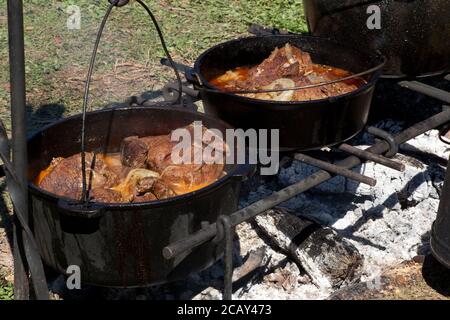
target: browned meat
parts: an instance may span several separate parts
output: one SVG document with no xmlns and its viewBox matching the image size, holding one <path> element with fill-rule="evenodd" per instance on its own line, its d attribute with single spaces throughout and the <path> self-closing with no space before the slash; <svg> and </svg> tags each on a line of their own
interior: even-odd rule
<svg viewBox="0 0 450 320">
<path fill-rule="evenodd" d="M 169 188 L 166 184 L 159 180 L 160 181 L 157 181 L 153 187 L 153 192 L 156 197 L 161 200 L 162 199 L 170 198 L 171 197 L 176 196 L 176 193 Z"/>
<path fill-rule="evenodd" d="M 341 69 L 313 63 L 309 54 L 296 47 L 286 44 L 284 47 L 275 49 L 268 58 L 258 65 L 251 67 L 241 67 L 227 71 L 225 74 L 209 81 L 214 85 L 226 91 L 253 90 L 264 90 L 285 89 L 281 91 L 272 91 L 260 93 L 241 94 L 250 98 L 254 98 L 263 100 L 284 101 L 304 101 L 322 99 L 347 93 L 352 92 L 365 83 L 365 80 L 359 78 L 351 81 L 341 82 L 333 84 L 298 90 L 287 90 L 291 88 L 314 84 L 319 84 L 325 82 L 342 78 L 351 75 L 351 73 Z"/>
<path fill-rule="evenodd" d="M 76 199 L 80 199 L 82 194 L 82 182 L 81 159 L 81 154 L 77 154 L 70 157 L 60 160 L 46 176 L 42 180 L 38 186 L 57 195 Z M 103 189 L 111 187 L 119 182 L 118 176 L 107 167 L 101 157 L 94 157 L 94 153 L 86 153 L 86 169 L 88 181 L 92 190 L 97 189 Z M 102 198 L 105 196 L 99 193 L 98 197 Z M 95 193 L 93 192 L 90 194 L 95 197 Z"/>
<path fill-rule="evenodd" d="M 140 180 L 136 183 L 136 189 L 135 187 L 136 192 L 135 192 L 137 195 L 141 195 L 152 191 L 155 184 L 158 180 L 158 178 L 152 177 L 147 177 Z"/>
<path fill-rule="evenodd" d="M 282 49 L 275 49 L 269 57 L 257 66 L 252 68 L 249 73 L 249 78 L 248 82 L 250 82 L 252 87 L 260 87 L 268 85 L 274 81 L 281 78 L 286 78 L 302 76 L 308 71 L 312 70 L 313 65 L 309 54 L 300 50 L 300 49 L 287 44 Z"/>
<path fill-rule="evenodd" d="M 101 188 L 98 187 L 91 190 L 90 194 L 92 201 L 103 203 L 118 203 L 123 202 L 123 200 L 121 194 L 111 189 Z"/>
<path fill-rule="evenodd" d="M 147 165 L 149 169 L 160 173 L 163 181 L 177 193 L 182 193 L 183 188 L 190 190 L 195 190 L 197 186 L 203 186 L 213 182 L 223 174 L 223 164 L 208 164 L 204 163 L 196 164 L 173 164 L 171 156 L 175 143 L 171 141 L 171 134 L 162 136 L 146 137 L 141 138 L 148 146 L 149 150 L 148 152 Z M 227 146 L 225 142 L 216 137 L 213 144 L 218 152 L 226 152 Z M 193 141 L 191 159 L 194 160 L 194 153 L 199 152 L 203 153 L 205 145 L 195 145 Z M 193 138 L 194 125 L 192 124 L 186 127 Z M 202 127 L 203 135 L 208 128 Z"/>
<path fill-rule="evenodd" d="M 144 137 L 140 139 L 146 143 L 149 149 L 147 160 L 147 165 L 150 169 L 155 171 L 160 172 L 165 168 L 164 164 L 170 158 L 173 148 L 174 144 L 171 142 L 170 135 L 163 135 L 165 136 Z"/>
<path fill-rule="evenodd" d="M 87 176 L 92 178 L 90 185 L 90 195 L 92 200 L 105 203 L 128 202 L 145 202 L 160 199 L 164 199 L 196 190 L 216 181 L 223 173 L 224 164 L 173 164 L 171 157 L 172 151 L 175 145 L 171 140 L 171 134 L 166 135 L 140 138 L 135 136 L 125 138 L 122 142 L 120 154 L 95 155 L 91 153 L 86 153 L 86 160 Z M 77 199 L 81 198 L 82 188 L 81 153 L 70 157 L 54 159 L 49 167 L 41 172 L 36 179 L 38 185 L 42 188 L 57 195 Z M 218 152 L 223 152 L 227 150 L 227 144 L 217 136 L 212 139 Z M 203 153 L 205 146 L 203 142 L 197 143 L 192 142 L 192 157 L 196 153 Z M 194 125 L 186 126 L 193 136 Z M 206 128 L 202 127 L 203 134 L 207 132 Z"/>
<path fill-rule="evenodd" d="M 136 203 L 149 202 L 154 201 L 159 199 L 153 194 L 154 193 L 149 192 L 142 195 L 135 196 L 132 202 Z"/>
<path fill-rule="evenodd" d="M 148 152 L 148 146 L 145 142 L 141 140 L 136 136 L 131 136 L 133 137 L 128 137 L 123 140 L 121 146 L 121 160 L 122 164 L 128 167 L 135 168 L 145 168 L 147 160 Z"/>
</svg>

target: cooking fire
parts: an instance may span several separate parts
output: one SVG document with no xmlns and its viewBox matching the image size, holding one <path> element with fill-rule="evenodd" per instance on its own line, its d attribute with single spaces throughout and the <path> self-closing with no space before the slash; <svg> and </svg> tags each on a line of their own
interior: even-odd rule
<svg viewBox="0 0 450 320">
<path fill-rule="evenodd" d="M 0 228 L 0 300 L 3 292 L 3 265 L 8 260 L 6 282 L 15 288 L 10 297 L 19 300 L 73 299 L 204 300 L 308 300 L 449 298 L 450 292 L 450 173 L 447 162 L 450 156 L 450 21 L 450 2 L 441 0 L 411 1 L 351 1 L 305 0 L 296 4 L 305 15 L 305 30 L 292 28 L 287 8 L 277 19 L 264 22 L 269 25 L 283 22 L 288 30 L 251 25 L 247 34 L 241 32 L 243 17 L 235 21 L 236 30 L 227 36 L 223 25 L 200 16 L 219 4 L 212 0 L 199 10 L 197 2 L 187 2 L 196 9 L 187 11 L 185 3 L 147 5 L 145 0 L 105 0 L 93 6 L 103 13 L 91 45 L 79 44 L 91 54 L 86 76 L 76 80 L 73 71 L 47 71 L 48 78 L 61 74 L 65 84 L 78 83 L 70 96 L 79 95 L 78 110 L 68 117 L 60 115 L 30 131 L 26 102 L 42 91 L 36 81 L 25 82 L 25 70 L 30 70 L 24 55 L 24 35 L 33 28 L 24 28 L 24 12 L 34 4 L 23 4 L 21 0 L 8 0 L 11 118 L 9 127 L 0 120 L 1 178 L 5 180 L 11 203 L 11 222 L 5 238 Z M 127 44 L 138 57 L 141 47 L 148 51 L 145 64 L 119 61 L 127 53 L 118 37 L 127 32 L 127 21 L 133 21 L 133 30 L 140 31 L 142 18 L 151 23 L 158 41 Z M 178 307 L 178 315 L 212 316 L 219 313 L 233 315 L 260 311 L 259 315 L 272 315 L 271 304 L 230 306 L 223 309 L 185 305 Z M 78 20 L 91 9 L 71 5 L 69 30 L 92 36 Z M 60 32 L 51 41 L 61 50 L 67 47 L 66 33 Z M 98 108 L 97 98 L 116 92 L 115 102 Z M 158 64 L 146 61 L 154 57 L 151 45 L 159 45 L 164 56 Z M 200 28 L 205 35 L 192 40 L 188 28 Z M 115 24 L 123 12 L 129 15 L 117 32 Z M 177 17 L 175 30 L 164 10 Z M 100 69 L 100 59 L 116 58 L 114 65 L 105 62 Z M 197 17 L 187 24 L 187 12 Z M 136 87 L 135 79 L 144 82 L 144 87 Z M 221 36 L 209 36 L 215 28 Z M 228 41 L 214 41 L 223 35 Z M 145 93 L 128 97 L 138 90 Z M 191 62 L 192 52 L 199 55 Z M 276 13 L 276 4 L 269 6 Z"/>
</svg>

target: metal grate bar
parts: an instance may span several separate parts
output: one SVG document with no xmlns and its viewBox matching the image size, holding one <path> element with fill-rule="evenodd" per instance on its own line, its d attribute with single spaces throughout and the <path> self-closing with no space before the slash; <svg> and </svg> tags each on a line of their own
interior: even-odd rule
<svg viewBox="0 0 450 320">
<path fill-rule="evenodd" d="M 237 211 L 230 215 L 230 223 L 234 226 L 253 218 L 267 210 L 272 208 L 290 199 L 295 196 L 304 192 L 334 177 L 329 172 L 321 170 L 300 181 L 246 207 Z M 177 256 L 182 253 L 192 249 L 210 240 L 216 235 L 217 229 L 216 222 L 184 239 L 173 243 L 167 246 L 163 250 L 163 255 L 167 260 Z M 394 136 L 395 144 L 402 144 L 426 132 L 450 121 L 450 110 L 446 110 L 418 123 L 403 131 Z M 365 151 L 377 154 L 382 154 L 390 150 L 390 145 L 385 141 L 380 141 Z M 350 169 L 362 163 L 361 159 L 355 156 L 351 156 L 335 164 L 345 168 Z"/>
<path fill-rule="evenodd" d="M 445 91 L 429 85 L 416 81 L 403 81 L 398 84 L 403 87 L 426 95 L 437 99 L 445 103 L 450 104 L 450 92 Z"/>
<path fill-rule="evenodd" d="M 302 162 L 332 173 L 336 175 L 340 175 L 355 181 L 366 184 L 370 186 L 375 186 L 377 182 L 375 179 L 368 177 L 350 170 L 341 166 L 335 165 L 331 163 L 317 159 L 301 153 L 298 153 L 293 157 L 297 160 Z"/>
<path fill-rule="evenodd" d="M 398 171 L 402 172 L 406 169 L 404 164 L 387 158 L 381 155 L 375 154 L 371 152 L 366 151 L 344 143 L 338 147 L 338 149 L 352 155 L 356 156 L 365 160 L 371 161 L 385 166 Z"/>
</svg>

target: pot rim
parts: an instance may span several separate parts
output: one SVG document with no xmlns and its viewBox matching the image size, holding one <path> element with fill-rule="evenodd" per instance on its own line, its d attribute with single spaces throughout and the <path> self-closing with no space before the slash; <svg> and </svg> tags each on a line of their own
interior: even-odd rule
<svg viewBox="0 0 450 320">
<path fill-rule="evenodd" d="M 301 35 L 289 34 L 287 35 L 276 35 L 254 36 L 242 37 L 223 42 L 213 46 L 202 53 L 197 59 L 194 64 L 194 73 L 199 77 L 202 82 L 200 89 L 206 88 L 214 90 L 214 94 L 221 94 L 233 97 L 233 98 L 243 102 L 257 104 L 264 104 L 269 107 L 279 106 L 284 106 L 290 109 L 294 106 L 300 108 L 313 105 L 328 103 L 332 103 L 338 99 L 344 99 L 353 97 L 374 86 L 381 76 L 383 67 L 386 63 L 386 57 L 378 53 L 370 53 L 341 44 L 329 38 L 307 35 Z M 221 48 L 222 47 L 243 41 L 257 39 L 266 39 L 269 38 L 283 38 L 285 39 L 302 38 L 329 42 L 341 48 L 351 51 L 360 55 L 364 55 L 368 57 L 373 57 L 373 60 L 378 59 L 378 62 L 373 66 L 379 68 L 371 74 L 373 75 L 370 81 L 353 91 L 345 94 L 322 99 L 318 99 L 306 101 L 279 101 L 265 100 L 246 97 L 233 93 L 228 93 L 221 90 L 209 82 L 202 74 L 200 70 L 200 67 L 205 57 L 210 53 Z"/>
<path fill-rule="evenodd" d="M 205 187 L 195 191 L 165 199 L 139 203 L 111 203 L 93 202 L 97 205 L 106 210 L 131 210 L 152 208 L 180 203 L 204 196 L 224 186 L 232 179 L 240 179 L 251 172 L 255 165 L 248 164 L 233 164 L 234 168 L 223 177 Z M 200 112 L 180 108 L 179 106 L 169 105 L 163 107 L 164 103 L 160 105 L 154 106 L 132 106 L 124 105 L 113 107 L 108 107 L 104 109 L 88 112 L 87 115 L 106 113 L 114 111 L 141 110 L 162 110 L 183 112 L 187 114 L 196 115 L 209 120 L 221 123 L 226 129 L 235 129 L 224 121 Z M 38 195 L 56 203 L 60 200 L 69 201 L 75 200 L 67 197 L 58 196 L 39 187 L 31 181 L 28 181 L 28 188 L 31 193 Z M 33 139 L 42 134 L 50 128 L 62 124 L 67 121 L 81 118 L 82 114 L 75 115 L 61 119 L 43 127 L 36 132 L 27 139 L 27 144 L 31 142 Z"/>
</svg>

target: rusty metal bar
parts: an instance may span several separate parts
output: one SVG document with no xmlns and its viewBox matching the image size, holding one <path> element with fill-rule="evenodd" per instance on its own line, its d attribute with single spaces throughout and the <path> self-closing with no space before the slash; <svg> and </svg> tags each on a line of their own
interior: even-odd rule
<svg viewBox="0 0 450 320">
<path fill-rule="evenodd" d="M 439 100 L 445 103 L 450 104 L 450 92 L 445 91 L 435 87 L 416 81 L 403 81 L 399 83 L 399 85 L 405 88 L 421 93 Z"/>
<path fill-rule="evenodd" d="M 332 178 L 332 175 L 328 171 L 321 170 L 306 178 L 273 194 L 266 198 L 258 201 L 230 215 L 230 220 L 233 226 L 237 225 L 252 218 L 277 205 L 290 199 L 295 196 L 304 192 Z M 192 249 L 208 241 L 214 237 L 217 229 L 216 224 L 212 224 L 207 227 L 198 231 L 187 238 L 173 243 L 167 246 L 163 250 L 163 255 L 166 259 L 170 259 L 182 253 Z M 450 110 L 446 110 L 418 123 L 394 136 L 396 144 L 402 144 L 428 131 L 444 124 L 450 122 Z M 355 156 L 351 156 L 335 164 L 349 169 L 361 164 L 361 159 Z M 388 151 L 390 148 L 388 143 L 384 141 L 380 141 L 366 150 L 376 154 L 382 154 Z"/>
<path fill-rule="evenodd" d="M 334 174 L 343 176 L 352 180 L 358 181 L 358 182 L 366 184 L 370 186 L 375 186 L 377 182 L 375 179 L 368 177 L 337 165 L 311 157 L 304 154 L 298 153 L 293 157 L 297 160 L 302 162 L 316 167 L 320 169 L 325 170 Z"/>
<path fill-rule="evenodd" d="M 382 165 L 401 172 L 405 171 L 405 164 L 392 160 L 381 155 L 375 154 L 371 152 L 366 151 L 344 143 L 338 147 L 338 149 L 352 155 L 356 156 L 365 160 L 371 161 Z"/>
<path fill-rule="evenodd" d="M 391 158 L 398 153 L 399 148 L 399 144 L 395 141 L 394 137 L 389 133 L 379 128 L 370 126 L 366 128 L 366 131 L 376 137 L 380 138 L 386 142 L 389 146 L 389 150 L 384 153 L 384 157 Z"/>
<path fill-rule="evenodd" d="M 10 158 L 9 146 L 3 141 L 1 149 L 7 181 L 8 188 L 14 207 L 14 227 L 13 244 L 14 266 L 14 298 L 18 300 L 28 300 L 30 296 L 30 282 L 34 291 L 34 297 L 38 299 L 48 299 L 48 289 L 43 266 L 33 234 L 29 227 L 28 188 L 27 170 L 28 164 L 27 149 L 25 77 L 24 33 L 23 20 L 23 5 L 22 0 L 7 0 L 8 20 L 8 34 L 11 90 L 11 116 L 12 138 L 11 146 L 12 158 Z M 3 139 L 7 136 L 2 133 Z"/>
<path fill-rule="evenodd" d="M 26 153 L 25 104 L 25 76 L 24 53 L 23 24 L 23 5 L 22 0 L 7 0 L 8 20 L 8 35 L 10 66 L 11 100 L 12 144 L 14 167 L 20 175 L 20 180 L 21 188 L 19 196 L 23 202 L 27 203 L 26 178 L 27 157 Z M 14 299 L 25 300 L 29 299 L 30 291 L 29 287 L 28 272 L 24 252 L 22 234 L 22 230 L 16 219 L 14 219 L 13 253 L 14 257 Z M 25 219 L 28 219 L 28 209 L 24 213 Z M 11 156 L 7 153 L 6 157 Z"/>
</svg>

